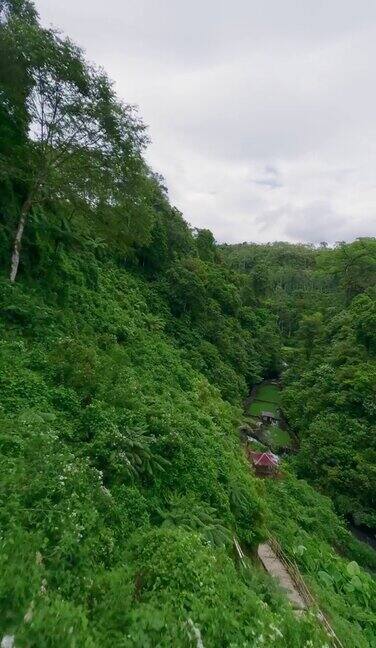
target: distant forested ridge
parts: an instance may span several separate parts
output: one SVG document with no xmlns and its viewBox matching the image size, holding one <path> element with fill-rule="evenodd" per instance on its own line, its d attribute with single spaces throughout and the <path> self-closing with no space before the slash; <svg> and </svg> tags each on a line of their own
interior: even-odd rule
<svg viewBox="0 0 376 648">
<path fill-rule="evenodd" d="M 329 248 L 287 244 L 218 246 L 210 230 L 191 228 L 170 201 L 163 179 L 150 169 L 143 156 L 149 135 L 136 109 L 120 101 L 104 71 L 87 62 L 81 49 L 58 32 L 42 28 L 32 3 L 25 0 L 0 0 L 0 637 L 9 636 L 17 648 L 181 647 L 264 646 L 324 647 L 330 641 L 313 613 L 297 620 L 283 595 L 258 566 L 254 553 L 259 542 L 273 534 L 298 565 L 339 635 L 352 648 L 372 648 L 376 638 L 375 553 L 350 535 L 341 516 L 375 530 L 375 238 Z M 301 447 L 284 467 L 284 479 L 268 482 L 256 479 L 245 458 L 237 431 L 243 420 L 243 402 L 254 385 L 267 378 L 282 379 L 283 412 Z M 246 570 L 235 562 L 233 550 L 234 535 L 250 557 Z"/>
<path fill-rule="evenodd" d="M 279 243 L 262 246 L 247 244 L 223 247 L 222 251 L 231 268 L 244 273 L 255 287 L 261 288 L 263 304 L 268 306 L 277 320 L 283 346 L 283 410 L 289 424 L 299 437 L 300 447 L 296 462 L 297 475 L 305 478 L 331 497 L 339 511 L 354 523 L 376 531 L 376 238 L 361 238 L 350 244 L 338 243 L 333 249 L 324 244 L 317 247 Z"/>
</svg>

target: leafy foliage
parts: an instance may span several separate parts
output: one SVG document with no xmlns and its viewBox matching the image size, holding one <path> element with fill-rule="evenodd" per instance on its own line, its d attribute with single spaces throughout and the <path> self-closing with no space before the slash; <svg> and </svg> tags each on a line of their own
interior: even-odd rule
<svg viewBox="0 0 376 648">
<path fill-rule="evenodd" d="M 265 246 L 242 245 L 223 249 L 232 267 L 244 268 L 245 273 L 251 276 L 261 256 L 269 260 L 269 283 L 264 297 L 276 314 L 285 345 L 283 351 L 285 367 L 283 374 L 282 408 L 289 425 L 300 439 L 300 450 L 296 463 L 298 475 L 307 479 L 333 498 L 338 511 L 346 516 L 352 522 L 374 531 L 376 527 L 374 492 L 376 492 L 375 447 L 376 358 L 375 354 L 376 326 L 375 312 L 376 304 L 376 244 L 375 239 L 360 239 L 350 244 L 340 244 L 333 249 L 323 246 L 318 249 L 281 243 Z"/>
<path fill-rule="evenodd" d="M 372 646 L 375 625 L 374 584 L 362 567 L 375 568 L 374 555 L 350 538 L 325 498 L 293 476 L 280 483 L 264 484 L 254 478 L 237 438 L 243 397 L 263 378 L 275 378 L 285 367 L 282 407 L 301 444 L 295 470 L 331 495 L 338 509 L 372 528 L 374 524 L 373 418 L 374 413 L 374 240 L 365 240 L 331 250 L 289 245 L 218 247 L 209 230 L 192 230 L 169 201 L 163 180 L 149 169 L 142 156 L 146 132 L 134 109 L 119 102 L 105 74 L 87 63 L 81 50 L 54 31 L 42 29 L 32 4 L 26 0 L 4 0 L 0 5 L 0 484 L 0 635 L 15 635 L 17 647 L 192 646 L 200 635 L 205 646 L 324 646 L 328 639 L 312 613 L 297 621 L 282 594 L 251 559 L 247 570 L 236 569 L 231 544 L 235 534 L 249 555 L 271 529 L 300 564 L 328 608 L 332 599 L 337 631 L 354 635 L 354 646 Z M 346 561 L 334 554 L 330 544 L 346 555 Z M 7 280 L 12 257 L 12 281 Z"/>
</svg>

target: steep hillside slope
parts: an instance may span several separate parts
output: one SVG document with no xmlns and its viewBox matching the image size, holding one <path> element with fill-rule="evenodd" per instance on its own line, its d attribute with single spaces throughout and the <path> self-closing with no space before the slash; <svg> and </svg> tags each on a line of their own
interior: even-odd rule
<svg viewBox="0 0 376 648">
<path fill-rule="evenodd" d="M 303 558 L 322 602 L 326 598 L 321 573 L 325 568 L 330 579 L 343 572 L 335 618 L 339 631 L 353 629 L 355 646 L 372 646 L 371 610 L 364 616 L 372 600 L 366 597 L 356 613 L 352 599 L 364 595 L 362 588 L 349 592 L 346 566 L 351 558 L 372 565 L 371 557 L 354 543 L 322 499 L 296 480 L 275 484 L 270 496 L 260 481 L 255 480 L 245 462 L 236 430 L 242 409 L 222 399 L 219 390 L 187 362 L 186 354 L 165 331 L 171 323 L 167 305 L 150 283 L 131 272 L 81 253 L 64 256 L 63 273 L 47 288 L 36 281 L 10 286 L 7 280 L 1 283 L 2 340 L 1 345 L 1 545 L 2 577 L 0 591 L 2 633 L 15 633 L 20 646 L 70 646 L 70 632 L 79 645 L 191 645 L 189 619 L 199 628 L 206 646 L 253 644 L 260 635 L 271 645 L 304 646 L 308 639 L 320 647 L 325 639 L 313 616 L 297 622 L 287 604 L 256 565 L 245 573 L 237 572 L 232 557 L 232 534 L 251 550 L 271 530 L 294 555 L 302 543 L 309 547 Z M 333 541 L 348 560 L 333 557 Z M 364 588 L 371 595 L 373 585 L 363 571 Z M 287 515 L 293 536 L 285 536 Z M 359 637 L 351 623 L 365 627 Z M 301 497 L 299 518 L 292 523 Z M 310 525 L 313 501 L 317 510 Z M 326 600 L 326 608 L 332 611 L 332 600 Z M 296 501 L 291 510 L 290 496 Z"/>
<path fill-rule="evenodd" d="M 259 566 L 255 557 L 257 544 L 271 534 L 277 537 L 288 554 L 295 557 L 344 643 L 352 648 L 375 646 L 375 583 L 368 571 L 375 570 L 375 554 L 351 538 L 328 500 L 295 476 L 304 474 L 327 491 L 336 481 L 321 483 L 316 460 L 309 475 L 302 459 L 309 454 L 318 421 L 314 420 L 296 467 L 284 467 L 285 478 L 271 483 L 256 479 L 246 461 L 238 433 L 243 400 L 256 382 L 278 376 L 287 361 L 285 408 L 292 426 L 300 433 L 300 421 L 311 421 L 310 373 L 334 337 L 321 337 L 320 317 L 313 314 L 323 273 L 310 274 L 313 250 L 287 245 L 288 257 L 299 260 L 292 273 L 278 262 L 277 282 L 267 283 L 272 267 L 269 248 L 251 246 L 258 263 L 249 271 L 217 246 L 209 230 L 192 230 L 170 202 L 162 180 L 149 169 L 142 154 L 147 143 L 144 127 L 133 107 L 120 103 L 106 74 L 87 63 L 81 50 L 58 33 L 40 27 L 33 5 L 27 0 L 3 0 L 0 9 L 0 636 L 12 637 L 17 648 L 199 646 L 201 641 L 206 648 L 255 646 L 324 647 L 330 643 L 313 610 L 297 620 L 284 597 Z M 363 315 L 364 299 L 373 299 L 361 271 L 355 263 L 344 306 L 357 316 L 355 327 L 339 316 L 349 337 L 330 363 L 349 364 L 348 341 L 358 340 L 361 362 L 373 363 L 372 307 Z M 342 303 L 335 272 L 325 274 L 325 305 Z M 297 281 L 304 287 L 305 279 L 314 290 L 315 302 L 288 292 Z M 233 535 L 250 557 L 245 569 L 234 560 Z M 304 404 L 297 405 L 293 392 L 301 378 L 304 382 Z M 364 522 L 370 523 L 370 505 L 359 498 Z M 364 377 L 355 384 L 360 393 L 373 389 Z M 351 417 L 358 402 L 353 394 L 349 400 Z M 363 412 L 371 412 L 368 395 Z"/>
<path fill-rule="evenodd" d="M 188 618 L 200 627 L 207 646 L 247 641 L 264 632 L 281 634 L 295 645 L 304 645 L 305 640 L 318 634 L 311 619 L 297 625 L 286 605 L 261 576 L 254 574 L 254 583 L 247 583 L 236 571 L 229 552 L 234 532 L 245 545 L 254 546 L 263 535 L 265 507 L 258 482 L 252 477 L 240 450 L 236 429 L 241 410 L 221 399 L 219 392 L 182 357 L 182 353 L 164 333 L 163 309 L 155 313 L 160 299 L 145 281 L 109 263 L 100 264 L 89 256 L 69 256 L 69 277 L 60 277 L 63 293 L 23 283 L 11 287 L 6 280 L 1 285 L 2 340 L 1 345 L 1 549 L 2 575 L 0 591 L 2 633 L 16 634 L 18 645 L 70 645 L 70 632 L 77 645 L 167 645 L 190 645 Z"/>
<path fill-rule="evenodd" d="M 240 271 L 253 283 L 262 285 L 261 301 L 276 315 L 284 346 L 282 354 L 284 361 L 283 382 L 284 386 L 282 407 L 289 424 L 300 439 L 300 450 L 296 464 L 297 472 L 332 498 L 338 511 L 354 524 L 359 525 L 374 536 L 376 528 L 376 469 L 375 421 L 376 385 L 376 239 L 368 238 L 337 246 L 333 249 L 278 243 L 265 246 L 246 245 L 225 247 L 223 251 L 230 266 Z"/>
</svg>

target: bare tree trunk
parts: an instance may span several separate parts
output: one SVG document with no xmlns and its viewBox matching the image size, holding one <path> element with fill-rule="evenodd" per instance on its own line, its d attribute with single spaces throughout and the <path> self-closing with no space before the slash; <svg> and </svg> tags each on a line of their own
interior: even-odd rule
<svg viewBox="0 0 376 648">
<path fill-rule="evenodd" d="M 10 282 L 13 283 L 15 282 L 19 266 L 21 245 L 24 230 L 27 218 L 32 204 L 32 200 L 30 195 L 23 204 L 15 238 L 14 241 L 13 251 L 11 261 Z"/>
</svg>

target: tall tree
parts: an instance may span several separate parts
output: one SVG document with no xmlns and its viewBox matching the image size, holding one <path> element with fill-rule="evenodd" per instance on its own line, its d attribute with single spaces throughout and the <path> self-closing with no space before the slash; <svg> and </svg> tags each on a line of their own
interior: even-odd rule
<svg viewBox="0 0 376 648">
<path fill-rule="evenodd" d="M 26 62 L 29 86 L 25 99 L 25 105 L 28 127 L 28 137 L 12 150 L 11 155 L 2 157 L 0 161 L 0 172 L 2 176 L 11 175 L 21 181 L 24 188 L 14 240 L 11 262 L 10 281 L 15 282 L 19 266 L 21 245 L 27 220 L 32 209 L 48 200 L 57 200 L 64 204 L 79 205 L 81 212 L 95 212 L 100 207 L 103 213 L 109 210 L 121 216 L 126 227 L 125 202 L 128 166 L 132 167 L 132 159 L 140 160 L 140 152 L 145 141 L 144 127 L 138 120 L 132 107 L 122 105 L 116 100 L 111 84 L 104 73 L 93 68 L 86 63 L 80 50 L 67 39 L 61 39 L 54 31 L 42 29 L 37 25 L 19 18 L 16 12 L 11 13 L 4 27 L 7 31 L 14 46 Z M 7 100 L 5 87 L 3 101 Z"/>
<path fill-rule="evenodd" d="M 333 270 L 340 276 L 341 284 L 345 292 L 346 302 L 348 305 L 354 297 L 362 292 L 370 285 L 374 285 L 376 281 L 376 241 L 372 238 L 361 238 L 349 244 L 344 243 L 339 245 L 334 256 L 335 265 Z"/>
</svg>

